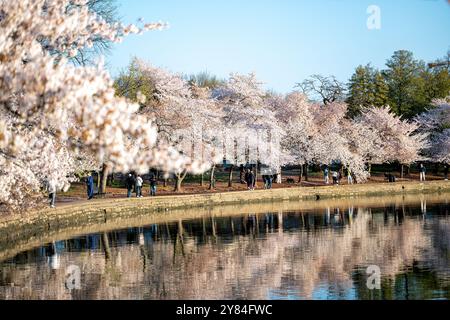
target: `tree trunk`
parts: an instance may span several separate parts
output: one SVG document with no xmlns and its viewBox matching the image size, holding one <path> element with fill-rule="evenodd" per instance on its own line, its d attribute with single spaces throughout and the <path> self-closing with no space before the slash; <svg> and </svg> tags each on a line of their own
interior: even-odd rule
<svg viewBox="0 0 450 320">
<path fill-rule="evenodd" d="M 401 164 L 401 177 L 403 180 L 404 176 L 404 166 L 405 165 Z"/>
<path fill-rule="evenodd" d="M 232 178 L 233 180 L 233 171 L 234 167 L 232 164 L 230 167 L 229 176 L 228 183 L 228 187 L 231 188 L 233 183 Z"/>
<path fill-rule="evenodd" d="M 216 168 L 215 164 L 214 164 L 211 169 L 210 176 L 210 181 L 209 190 L 211 190 L 215 188 L 215 181 L 214 177 L 215 171 L 215 166 Z"/>
<path fill-rule="evenodd" d="M 177 192 L 181 192 L 182 190 L 182 183 L 185 178 L 187 174 L 187 171 L 183 171 L 183 172 L 175 174 L 175 187 L 174 191 Z"/>
<path fill-rule="evenodd" d="M 305 180 L 305 181 L 309 181 L 308 174 L 308 163 L 305 163 L 304 167 L 305 166 L 304 172 Z"/>
<path fill-rule="evenodd" d="M 167 177 L 166 172 L 164 172 L 163 177 L 164 181 L 163 179 L 163 187 L 167 187 L 167 182 L 168 178 Z"/>
<path fill-rule="evenodd" d="M 177 192 L 181 192 L 182 189 L 181 188 L 182 181 L 180 176 L 176 175 L 175 183 L 175 187 L 174 191 Z"/>
<path fill-rule="evenodd" d="M 101 182 L 99 192 L 101 194 L 105 194 L 106 192 L 106 188 L 108 179 L 108 175 L 110 168 L 110 167 L 107 163 L 103 164 L 101 176 Z"/>
<path fill-rule="evenodd" d="M 96 171 L 97 175 L 97 191 L 100 192 L 101 180 L 101 173 L 100 171 Z"/>
<path fill-rule="evenodd" d="M 114 183 L 114 172 L 110 172 L 112 173 L 108 176 L 108 186 L 112 187 Z"/>
<path fill-rule="evenodd" d="M 201 180 L 200 184 L 203 188 L 204 184 L 204 173 L 202 172 L 201 176 Z"/>
<path fill-rule="evenodd" d="M 298 183 L 300 184 L 302 183 L 303 175 L 303 165 L 300 165 L 300 170 L 299 179 Z"/>
</svg>

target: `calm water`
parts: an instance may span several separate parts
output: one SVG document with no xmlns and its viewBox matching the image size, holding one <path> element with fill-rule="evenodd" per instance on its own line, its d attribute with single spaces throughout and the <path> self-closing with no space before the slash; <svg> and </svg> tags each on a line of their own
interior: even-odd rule
<svg viewBox="0 0 450 320">
<path fill-rule="evenodd" d="M 417 204 L 328 208 L 301 211 L 274 212 L 216 217 L 209 215 L 199 219 L 157 224 L 99 234 L 92 234 L 47 244 L 0 262 L 0 299 L 450 299 L 450 230 L 449 203 L 432 204 L 422 201 Z M 379 266 L 381 273 L 381 289 L 368 290 L 366 268 L 371 265 Z M 79 281 L 66 275 L 72 272 L 76 278 L 78 269 L 80 273 Z"/>
</svg>

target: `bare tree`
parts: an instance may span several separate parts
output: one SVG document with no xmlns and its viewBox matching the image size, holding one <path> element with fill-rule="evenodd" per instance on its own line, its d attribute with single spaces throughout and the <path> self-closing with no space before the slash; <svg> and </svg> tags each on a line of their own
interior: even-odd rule
<svg viewBox="0 0 450 320">
<path fill-rule="evenodd" d="M 333 75 L 328 77 L 316 74 L 311 76 L 307 79 L 302 82 L 297 84 L 295 87 L 300 89 L 302 93 L 308 96 L 313 99 L 317 98 L 321 99 L 324 105 L 327 105 L 337 101 L 343 100 L 345 93 L 345 85 L 337 80 Z"/>
</svg>

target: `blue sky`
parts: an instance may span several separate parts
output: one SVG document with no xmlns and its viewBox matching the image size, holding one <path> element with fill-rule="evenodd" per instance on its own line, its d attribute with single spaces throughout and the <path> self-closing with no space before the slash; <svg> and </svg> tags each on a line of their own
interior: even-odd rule
<svg viewBox="0 0 450 320">
<path fill-rule="evenodd" d="M 395 50 L 404 49 L 413 51 L 416 58 L 428 61 L 444 56 L 450 48 L 450 3 L 445 0 L 239 0 L 119 0 L 119 12 L 124 22 L 133 23 L 142 17 L 146 21 L 162 21 L 170 23 L 169 29 L 126 38 L 123 43 L 116 45 L 111 54 L 107 59 L 110 71 L 114 75 L 127 66 L 132 56 L 142 58 L 157 66 L 164 67 L 174 72 L 190 74 L 206 70 L 221 77 L 225 77 L 231 72 L 255 72 L 266 88 L 282 92 L 290 92 L 294 85 L 312 74 L 335 75 L 340 81 L 347 81 L 357 65 L 371 63 L 376 67 L 382 67 Z M 368 30 L 367 23 L 369 16 L 366 9 L 371 5 L 377 5 L 381 11 L 381 30 Z"/>
</svg>

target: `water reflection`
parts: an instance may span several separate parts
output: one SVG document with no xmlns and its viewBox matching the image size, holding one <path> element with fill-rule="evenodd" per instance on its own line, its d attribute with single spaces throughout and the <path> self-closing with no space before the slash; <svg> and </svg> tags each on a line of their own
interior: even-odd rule
<svg viewBox="0 0 450 320">
<path fill-rule="evenodd" d="M 239 216 L 221 217 L 210 215 L 197 219 L 163 223 L 98 234 L 93 234 L 53 243 L 25 252 L 0 263 L 0 299 L 437 299 L 450 297 L 450 222 L 447 202 L 427 205 L 426 198 L 421 197 L 415 205 L 395 204 L 376 207 L 352 206 L 282 212 L 252 213 Z M 381 290 L 368 290 L 366 286 L 366 268 L 370 265 L 379 265 L 382 273 Z M 81 289 L 69 290 L 66 285 L 66 271 L 72 264 L 81 268 Z"/>
</svg>

